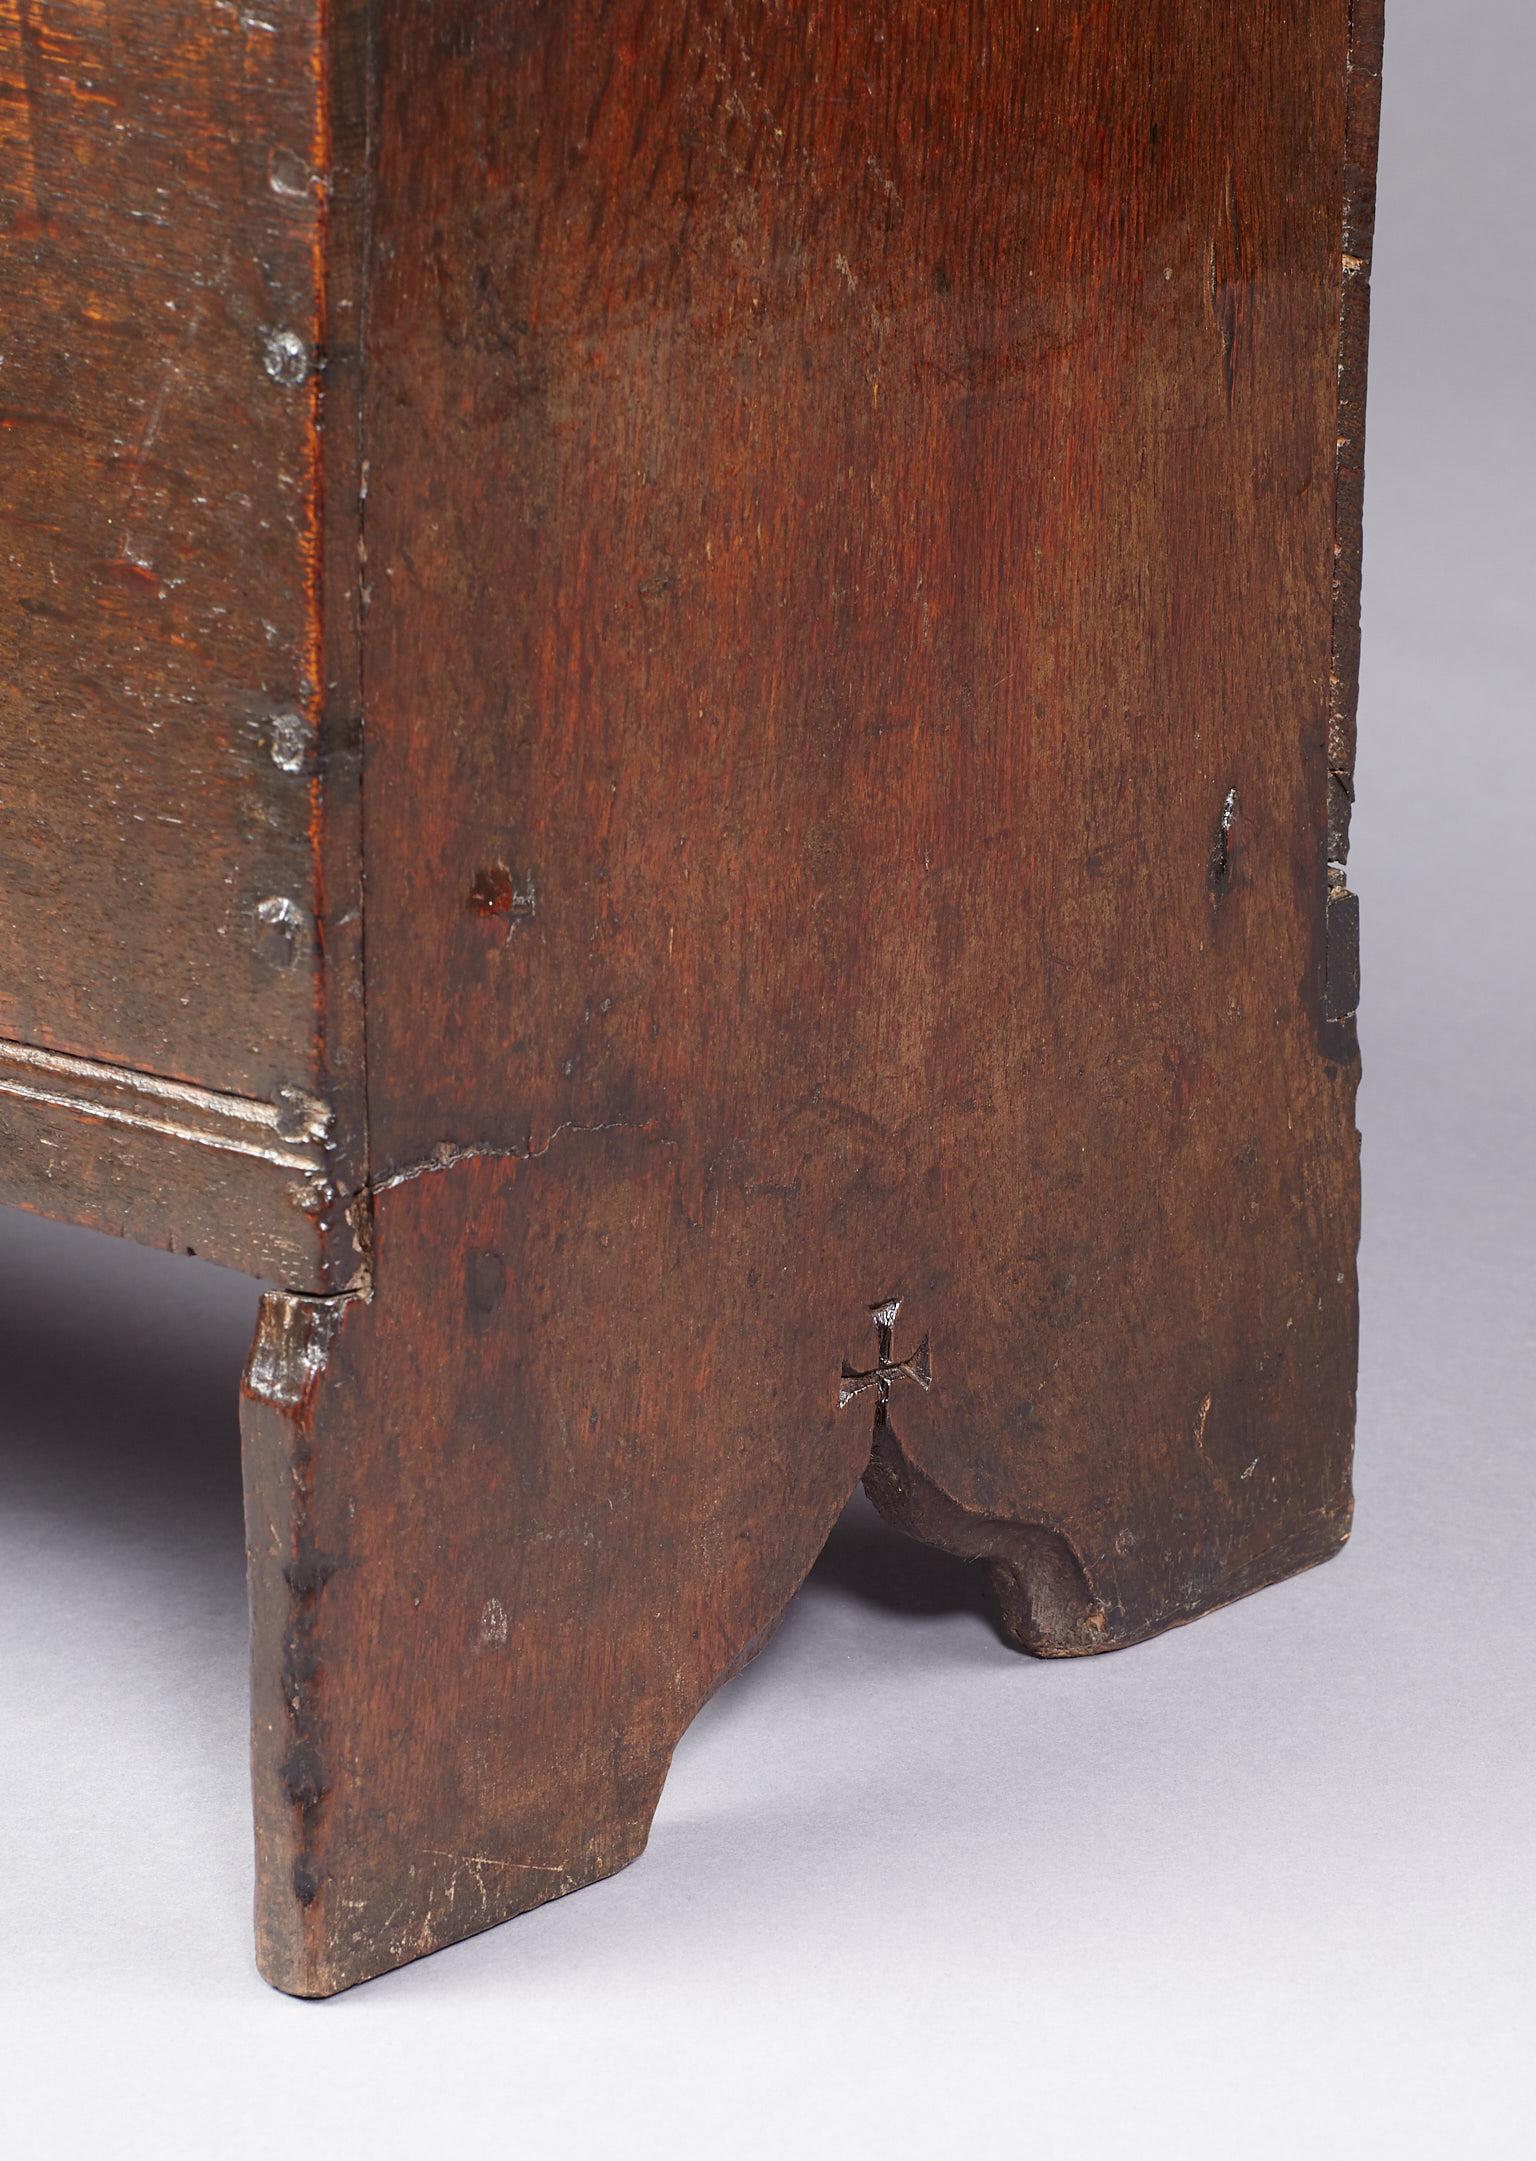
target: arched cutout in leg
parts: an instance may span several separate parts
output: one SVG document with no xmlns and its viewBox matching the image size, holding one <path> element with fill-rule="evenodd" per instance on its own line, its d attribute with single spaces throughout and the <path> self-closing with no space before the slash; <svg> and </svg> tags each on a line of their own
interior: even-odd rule
<svg viewBox="0 0 1536 2161">
<path fill-rule="evenodd" d="M 887 1520 L 930 1546 L 986 1564 L 997 1602 L 1001 1627 L 1008 1641 L 1038 1656 L 1074 1656 L 1107 1648 L 1104 1613 L 1080 1560 L 1063 1532 L 1049 1526 L 978 1515 L 966 1510 L 907 1459 L 891 1426 L 882 1428 L 862 1483 L 873 1504 Z"/>
</svg>

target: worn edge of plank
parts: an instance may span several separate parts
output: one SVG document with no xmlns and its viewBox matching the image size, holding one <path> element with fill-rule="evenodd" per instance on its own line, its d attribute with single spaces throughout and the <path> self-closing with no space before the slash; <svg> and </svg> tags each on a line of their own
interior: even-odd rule
<svg viewBox="0 0 1536 2161">
<path fill-rule="evenodd" d="M 305 1922 L 318 1882 L 309 1854 L 310 1836 L 325 1793 L 321 1748 L 320 1673 L 315 1638 L 316 1608 L 329 1568 L 307 1535 L 307 1499 L 314 1474 L 308 1431 L 311 1408 L 349 1299 L 270 1292 L 264 1296 L 242 1380 L 241 1424 L 249 1636 L 252 1793 L 257 1864 L 254 1912 L 259 1967 L 272 1984 L 296 1996 L 325 1993 Z M 264 1877 L 279 1869 L 292 1888 L 292 1898 L 263 1898 Z"/>
<path fill-rule="evenodd" d="M 352 1197 L 348 1215 L 365 1275 L 371 1206 L 367 1059 L 363 810 L 363 617 L 367 604 L 364 517 L 367 482 L 363 387 L 370 190 L 372 185 L 373 0 L 317 0 L 313 174 L 319 209 L 314 232 L 311 507 L 313 547 L 307 567 L 319 755 L 311 781 L 311 815 L 322 966 L 317 982 L 317 1027 L 324 1050 L 326 1093 L 335 1105 L 332 1179 Z"/>
<path fill-rule="evenodd" d="M 1329 1023 L 1345 1022 L 1357 1010 L 1360 994 L 1359 903 L 1346 881 L 1353 801 L 1360 671 L 1365 430 L 1371 275 L 1382 82 L 1385 0 L 1350 0 L 1342 184 L 1341 283 L 1334 505 L 1333 627 L 1328 712 L 1328 848 L 1324 991 L 1325 1018 Z"/>
</svg>

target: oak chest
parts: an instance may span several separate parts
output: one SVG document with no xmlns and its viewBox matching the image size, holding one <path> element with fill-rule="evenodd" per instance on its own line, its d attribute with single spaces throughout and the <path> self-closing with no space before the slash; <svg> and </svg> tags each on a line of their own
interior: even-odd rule
<svg viewBox="0 0 1536 2161">
<path fill-rule="evenodd" d="M 280 1988 L 321 1995 L 608 1873 L 639 1852 L 678 1734 L 774 1624 L 859 1477 L 896 1524 L 992 1567 L 1008 1634 L 1051 1656 L 1125 1645 L 1333 1553 L 1349 1528 L 1357 1211 L 1355 903 L 1344 880 L 1353 742 L 1364 354 L 1380 0 L 556 0 L 541 6 L 470 0 L 0 0 L 0 878 L 0 1196 L 239 1268 L 271 1284 L 244 1383 L 260 1962 Z"/>
</svg>

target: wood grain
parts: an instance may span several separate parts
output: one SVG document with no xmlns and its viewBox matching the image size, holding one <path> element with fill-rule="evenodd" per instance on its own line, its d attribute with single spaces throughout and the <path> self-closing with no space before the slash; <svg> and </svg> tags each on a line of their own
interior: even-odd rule
<svg viewBox="0 0 1536 2161">
<path fill-rule="evenodd" d="M 363 648 L 372 1297 L 330 1308 L 270 1300 L 247 1385 L 261 1955 L 279 1986 L 322 1994 L 598 1876 L 638 1851 L 671 1748 L 699 1702 L 771 1626 L 859 1475 L 896 1522 L 993 1567 L 1009 1633 L 1045 1654 L 1127 1644 L 1335 1551 L 1350 1523 L 1357 1173 L 1349 897 L 1328 865 L 1353 667 L 1364 271 L 1377 17 L 1342 0 L 1257 9 L 1236 0 L 826 0 L 577 0 L 538 10 L 387 0 L 370 13 Z"/>
<path fill-rule="evenodd" d="M 0 376 L 0 797 L 0 855 L 12 962 L 0 974 L 0 1038 L 275 1105 L 296 1088 L 331 1107 L 334 1185 L 348 1196 L 364 1182 L 357 754 L 356 517 L 339 506 L 321 535 L 326 476 L 343 489 L 357 458 L 350 198 L 366 177 L 353 143 L 335 189 L 330 97 L 357 70 L 325 66 L 344 38 L 305 0 L 242 13 L 174 0 L 9 0 L 0 12 L 0 229 L 5 361 Z M 279 1184 L 242 1179 L 239 1202 L 211 1166 L 218 1204 L 198 1204 L 192 1176 L 166 1150 L 80 1125 L 65 1146 L 82 1160 L 60 1180 L 36 1120 L 21 1119 L 5 1196 L 325 1289 L 355 1274 L 352 1244 Z M 333 397 L 344 420 L 323 427 Z"/>
<path fill-rule="evenodd" d="M 752 1343 L 769 1308 L 793 1309 L 804 1358 L 831 1375 L 890 1295 L 933 1337 L 936 1386 L 903 1402 L 899 1430 L 964 1515 L 1048 1523 L 1076 1546 L 1115 1639 L 1201 1607 L 1306 1517 L 1321 1551 L 1347 1524 L 1355 1174 L 1352 1041 L 1325 1014 L 1334 485 L 1348 11 L 1334 0 L 1277 12 L 1120 3 L 1112 7 L 563 8 L 548 16 L 392 10 L 383 37 L 367 431 L 382 479 L 369 498 L 369 1055 L 396 1083 L 374 1107 L 375 1160 L 386 1177 L 442 1148 L 577 1149 L 618 1125 L 667 1143 L 677 1209 L 668 1248 L 642 1281 L 607 1222 L 612 1281 L 597 1310 L 627 1310 L 642 1340 L 688 1245 L 707 1244 L 722 1305 L 745 1314 L 741 1396 L 756 1405 L 784 1385 Z M 497 867 L 536 899 L 523 918 L 486 918 L 471 896 Z M 754 1201 L 779 1194 L 788 1262 L 769 1267 Z M 695 1396 L 674 1414 L 715 1432 L 742 1413 Z"/>
<path fill-rule="evenodd" d="M 1345 879 L 1357 671 L 1365 351 L 1381 0 L 557 0 L 281 0 L 258 14 L 171 0 L 0 0 L 0 850 L 11 958 L 0 970 L 0 1194 L 249 1269 L 273 1282 L 244 1381 L 259 1957 L 279 1987 L 323 1995 L 610 1872 L 640 1851 L 674 1744 L 704 1698 L 764 1641 L 859 1478 L 896 1524 L 991 1568 L 1009 1637 L 1049 1656 L 1127 1645 L 1329 1555 L 1348 1534 L 1355 1342 L 1358 904 Z"/>
</svg>

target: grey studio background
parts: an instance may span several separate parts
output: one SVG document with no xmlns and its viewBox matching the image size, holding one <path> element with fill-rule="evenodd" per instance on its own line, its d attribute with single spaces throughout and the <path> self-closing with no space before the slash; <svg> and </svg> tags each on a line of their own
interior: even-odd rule
<svg viewBox="0 0 1536 2161">
<path fill-rule="evenodd" d="M 856 1505 L 768 1653 L 710 1705 L 681 1746 L 646 1857 L 627 1874 L 322 2007 L 269 1993 L 250 1962 L 244 1611 L 234 1393 L 259 1294 L 241 1278 L 13 1215 L 0 1216 L 0 2147 L 6 2156 L 264 2156 L 294 2140 L 321 2154 L 683 2157 L 1001 2155 L 1524 2157 L 1536 2151 L 1529 2063 L 1536 2006 L 1536 1752 L 1532 1752 L 1536 1221 L 1532 640 L 1536 275 L 1530 209 L 1536 12 L 1523 1 L 1390 0 L 1369 426 L 1365 651 L 1355 863 L 1366 928 L 1364 1329 L 1355 1540 L 1339 1562 L 1147 1646 L 1099 1661 L 1039 1664 L 1001 1646 L 965 1569 L 894 1541 Z"/>
</svg>

